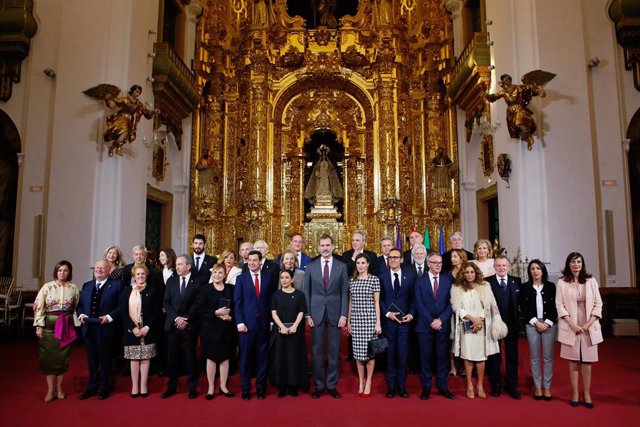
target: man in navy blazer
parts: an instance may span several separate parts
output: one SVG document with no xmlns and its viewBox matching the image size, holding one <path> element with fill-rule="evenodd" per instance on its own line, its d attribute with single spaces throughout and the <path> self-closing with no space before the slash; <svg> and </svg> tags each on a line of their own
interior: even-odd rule
<svg viewBox="0 0 640 427">
<path fill-rule="evenodd" d="M 383 314 L 382 325 L 383 334 L 388 339 L 387 366 L 385 375 L 388 387 L 386 397 L 393 398 L 397 392 L 400 397 L 405 398 L 409 397 L 406 389 L 407 367 L 409 347 L 410 324 L 414 315 L 414 285 L 415 277 L 409 268 L 401 269 L 402 253 L 400 249 L 394 248 L 388 252 L 389 269 L 378 275 L 381 285 L 380 304 L 382 316 Z"/>
<path fill-rule="evenodd" d="M 510 263 L 507 257 L 501 255 L 494 258 L 494 268 L 497 274 L 486 279 L 490 284 L 496 300 L 502 320 L 506 323 L 508 330 L 507 336 L 502 341 L 504 345 L 505 369 L 506 392 L 518 401 L 522 397 L 517 388 L 518 378 L 518 352 L 519 318 L 518 310 L 521 281 L 518 277 L 508 275 Z M 493 396 L 498 397 L 501 393 L 503 379 L 501 373 L 502 349 L 499 353 L 489 356 L 487 362 L 487 371 Z"/>
<path fill-rule="evenodd" d="M 427 260 L 429 271 L 416 281 L 415 292 L 416 331 L 420 348 L 422 387 L 421 400 L 427 400 L 430 396 L 434 367 L 437 378 L 437 385 L 438 393 L 449 399 L 456 398 L 448 389 L 447 380 L 449 368 L 449 357 L 448 350 L 450 327 L 450 321 L 452 313 L 450 298 L 450 293 L 452 285 L 452 280 L 450 274 L 441 274 L 442 258 L 440 254 L 434 252 L 428 255 Z M 434 366 L 434 352 L 436 361 Z"/>
<path fill-rule="evenodd" d="M 374 260 L 376 261 L 372 261 L 373 265 L 373 274 L 378 275 L 389 269 L 388 268 L 389 263 L 388 258 L 390 250 L 394 247 L 393 243 L 393 239 L 389 236 L 385 236 L 380 240 L 381 250 L 381 255 Z"/>
<path fill-rule="evenodd" d="M 311 261 L 311 257 L 302 251 L 304 244 L 303 236 L 299 233 L 296 233 L 291 236 L 290 244 L 291 250 L 295 252 L 298 262 L 298 268 L 304 271 L 306 269 L 306 265 Z M 280 267 L 282 254 L 277 255 L 276 262 Z"/>
<path fill-rule="evenodd" d="M 83 285 L 76 310 L 78 317 L 82 324 L 82 332 L 85 342 L 88 360 L 89 374 L 89 380 L 86 390 L 78 397 L 83 400 L 97 394 L 100 400 L 106 399 L 109 395 L 109 378 L 113 356 L 114 345 L 118 337 L 120 315 L 119 302 L 122 285 L 120 281 L 109 279 L 109 262 L 102 259 L 95 262 L 94 267 L 94 280 L 87 282 Z"/>
<path fill-rule="evenodd" d="M 182 353 L 187 377 L 188 397 L 194 400 L 197 396 L 197 378 L 196 355 L 197 338 L 196 321 L 196 298 L 204 279 L 199 278 L 193 274 L 191 255 L 183 254 L 176 258 L 176 274 L 172 275 L 167 282 L 163 302 L 163 306 L 166 314 L 164 328 L 167 333 L 167 372 L 168 380 L 166 390 L 162 393 L 161 398 L 165 399 L 175 394 L 177 389 L 180 353 Z"/>
<path fill-rule="evenodd" d="M 256 376 L 256 394 L 259 399 L 265 399 L 267 370 L 268 347 L 271 319 L 271 298 L 277 287 L 278 283 L 274 281 L 271 272 L 261 268 L 262 253 L 256 249 L 249 253 L 247 260 L 248 269 L 244 271 L 237 277 L 234 290 L 235 318 L 239 334 L 240 356 L 240 369 L 242 393 L 242 400 L 250 400 L 250 368 L 253 364 L 257 367 Z"/>
<path fill-rule="evenodd" d="M 208 281 L 211 275 L 211 269 L 217 262 L 217 258 L 213 256 L 206 254 L 206 237 L 202 234 L 196 234 L 193 239 L 192 245 L 193 251 L 193 263 L 191 266 L 191 273 L 193 278 L 203 283 Z"/>
</svg>

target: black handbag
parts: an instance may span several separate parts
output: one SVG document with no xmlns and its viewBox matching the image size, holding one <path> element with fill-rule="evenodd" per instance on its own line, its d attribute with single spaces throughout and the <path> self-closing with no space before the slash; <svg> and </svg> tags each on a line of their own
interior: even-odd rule
<svg viewBox="0 0 640 427">
<path fill-rule="evenodd" d="M 386 352 L 388 348 L 388 342 L 387 338 L 379 336 L 373 339 L 368 342 L 368 358 L 372 359 Z"/>
</svg>

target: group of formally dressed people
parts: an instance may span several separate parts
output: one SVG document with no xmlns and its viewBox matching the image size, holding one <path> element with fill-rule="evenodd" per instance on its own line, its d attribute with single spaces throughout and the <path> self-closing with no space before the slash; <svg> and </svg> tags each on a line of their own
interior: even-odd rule
<svg viewBox="0 0 640 427">
<path fill-rule="evenodd" d="M 311 390 L 305 329 L 310 328 L 312 396 L 315 400 L 326 393 L 335 398 L 342 397 L 338 389 L 341 337 L 344 327 L 350 335 L 349 349 L 356 363 L 359 378 L 357 396 L 370 397 L 376 358 L 374 347 L 385 342 L 387 397 L 410 397 L 406 387 L 410 351 L 419 350 L 420 399 L 429 400 L 434 380 L 438 394 L 453 400 L 447 378 L 456 371 L 455 359 L 463 360 L 468 398 L 485 398 L 484 379 L 486 371 L 493 396 L 498 397 L 504 390 L 515 399 L 522 398 L 518 390 L 518 340 L 521 316 L 525 324 L 536 400 L 552 400 L 553 348 L 557 339 L 561 344 L 561 357 L 568 359 L 572 389 L 571 406 L 594 407 L 590 394 L 591 364 L 597 360 L 597 344 L 603 340 L 599 324 L 602 304 L 596 280 L 586 272 L 584 259 L 580 253 L 570 253 L 556 285 L 549 281 L 545 264 L 535 259 L 528 264 L 528 282 L 509 274 L 510 262 L 505 256 L 492 257 L 491 245 L 485 240 L 477 241 L 473 253 L 465 250 L 460 232 L 451 235 L 451 249 L 442 255 L 423 246 L 421 233 L 410 233 L 412 249 L 403 253 L 388 236 L 380 240 L 381 256 L 365 249 L 366 232 L 354 231 L 351 249 L 339 255 L 331 235 L 320 236 L 316 258 L 305 255 L 302 234 L 293 235 L 288 248 L 274 260 L 267 259 L 268 245 L 264 240 L 240 244 L 237 262 L 233 251 L 225 250 L 218 259 L 206 253 L 206 236 L 196 235 L 192 242 L 193 253 L 178 255 L 169 247 L 159 251 L 158 266 L 149 266 L 146 247 L 137 245 L 132 251 L 133 263 L 125 265 L 120 249 L 112 245 L 94 265 L 93 278 L 79 289 L 72 283 L 72 265 L 63 260 L 54 267 L 53 281 L 42 286 L 34 303 L 36 334 L 40 340 L 39 355 L 40 371 L 47 375 L 48 390 L 44 400 L 64 399 L 63 376 L 69 365 L 69 346 L 76 338 L 75 326 L 80 326 L 86 349 L 89 373 L 87 387 L 79 398 L 109 398 L 112 361 L 118 353 L 130 362 L 132 398 L 147 397 L 151 358 L 161 359 L 168 378 L 162 399 L 176 394 L 183 361 L 188 398 L 196 398 L 200 365 L 196 350 L 199 340 L 208 383 L 206 400 L 215 398 L 215 378 L 219 377 L 218 395 L 234 397 L 227 384 L 231 362 L 238 360 L 243 400 L 265 399 L 268 381 L 277 388 L 280 397 Z M 582 378 L 582 396 L 579 391 L 580 374 Z M 500 372 L 504 356 L 505 373 Z"/>
</svg>

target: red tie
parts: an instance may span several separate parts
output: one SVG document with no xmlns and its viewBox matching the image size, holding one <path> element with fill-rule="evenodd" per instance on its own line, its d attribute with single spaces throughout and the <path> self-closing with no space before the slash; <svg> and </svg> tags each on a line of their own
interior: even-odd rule
<svg viewBox="0 0 640 427">
<path fill-rule="evenodd" d="M 437 299 L 438 287 L 438 280 L 437 276 L 434 276 L 434 280 L 433 287 L 434 297 L 436 297 Z"/>
<path fill-rule="evenodd" d="M 325 264 L 323 272 L 323 282 L 325 290 L 328 289 L 329 283 L 329 269 L 328 265 L 329 261 L 325 261 Z"/>
<path fill-rule="evenodd" d="M 256 296 L 259 300 L 260 290 L 260 286 L 258 276 L 258 274 L 254 274 L 254 284 Z"/>
</svg>

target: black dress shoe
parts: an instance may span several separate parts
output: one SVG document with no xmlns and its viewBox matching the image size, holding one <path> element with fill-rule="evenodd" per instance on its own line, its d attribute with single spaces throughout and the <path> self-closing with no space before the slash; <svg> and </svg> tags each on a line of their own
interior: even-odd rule
<svg viewBox="0 0 640 427">
<path fill-rule="evenodd" d="M 427 400 L 430 398 L 430 394 L 431 390 L 429 389 L 423 389 L 422 394 L 421 392 L 420 399 L 423 400 Z"/>
<path fill-rule="evenodd" d="M 163 399 L 164 399 L 168 398 L 176 393 L 176 390 L 174 389 L 167 389 L 162 393 L 160 397 Z"/>
<path fill-rule="evenodd" d="M 407 398 L 410 396 L 405 388 L 400 388 L 398 392 L 398 395 L 402 398 Z"/>
<path fill-rule="evenodd" d="M 387 391 L 385 396 L 388 398 L 392 398 L 395 397 L 395 388 L 389 387 Z"/>
<path fill-rule="evenodd" d="M 455 399 L 455 395 L 452 393 L 447 389 L 438 389 L 438 393 L 448 399 Z"/>
<path fill-rule="evenodd" d="M 213 400 L 214 396 L 214 394 L 206 394 L 206 400 Z"/>
<path fill-rule="evenodd" d="M 586 408 L 591 409 L 595 408 L 594 407 L 594 404 L 591 402 L 583 402 L 583 404 Z"/>
<path fill-rule="evenodd" d="M 105 391 L 99 391 L 97 394 L 97 399 L 100 400 L 104 400 L 108 398 L 109 396 L 109 392 Z"/>
<path fill-rule="evenodd" d="M 80 394 L 79 397 L 80 400 L 84 400 L 91 397 L 95 396 L 97 393 L 96 391 L 92 390 L 86 390 L 86 391 Z"/>
<path fill-rule="evenodd" d="M 284 398 L 288 394 L 286 389 L 282 389 L 284 390 L 279 390 L 278 395 L 279 398 Z"/>
<path fill-rule="evenodd" d="M 197 393 L 196 390 L 190 390 L 188 394 L 188 398 L 191 399 L 195 399 L 197 397 Z"/>
<path fill-rule="evenodd" d="M 338 389 L 328 389 L 328 393 L 332 396 L 330 397 L 336 398 L 336 399 L 341 397 L 340 393 L 336 390 Z"/>
<path fill-rule="evenodd" d="M 580 403 L 579 401 L 570 401 L 570 406 L 574 407 L 578 407 Z"/>
<path fill-rule="evenodd" d="M 147 398 L 149 395 L 149 393 L 147 392 L 145 393 L 140 393 L 140 397 L 143 398 Z"/>
<path fill-rule="evenodd" d="M 496 397 L 500 397 L 501 393 L 501 391 L 499 390 L 492 390 L 491 395 L 492 396 L 498 398 Z"/>
<path fill-rule="evenodd" d="M 290 391 L 290 396 L 294 397 L 298 397 L 299 395 L 298 390 L 296 389 L 294 389 Z"/>
<path fill-rule="evenodd" d="M 315 389 L 312 394 L 312 398 L 315 399 L 319 398 L 324 392 L 324 390 L 320 389 Z"/>
<path fill-rule="evenodd" d="M 513 398 L 517 400 L 520 400 L 521 398 L 521 394 L 516 390 L 507 390 L 508 394 Z"/>
<path fill-rule="evenodd" d="M 258 399 L 261 400 L 265 399 L 266 395 L 264 390 L 258 390 L 256 393 Z"/>
<path fill-rule="evenodd" d="M 226 393 L 222 390 L 220 388 L 219 393 L 219 394 L 228 398 L 230 398 L 235 396 L 234 393 L 228 390 Z"/>
<path fill-rule="evenodd" d="M 249 391 L 247 390 L 242 392 L 242 399 L 247 401 L 251 399 L 251 395 Z"/>
</svg>

